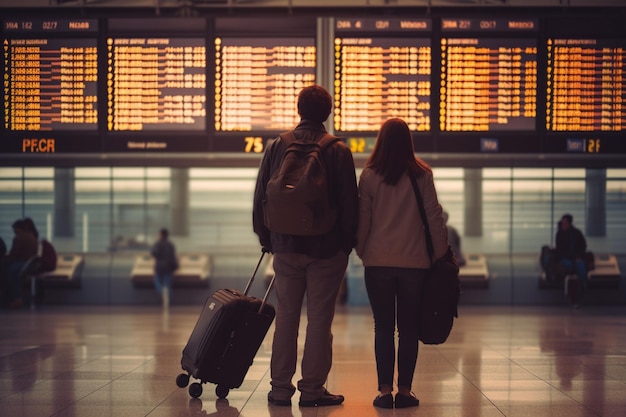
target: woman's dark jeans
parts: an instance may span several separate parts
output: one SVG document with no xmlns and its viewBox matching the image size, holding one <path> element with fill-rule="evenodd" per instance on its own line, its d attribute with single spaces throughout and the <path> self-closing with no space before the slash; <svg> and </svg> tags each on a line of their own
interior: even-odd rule
<svg viewBox="0 0 626 417">
<path fill-rule="evenodd" d="M 428 275 L 428 270 L 423 269 L 388 267 L 365 267 L 365 283 L 375 322 L 375 352 L 377 367 L 379 391 L 382 385 L 393 387 L 393 377 L 396 353 L 395 346 L 396 312 L 397 312 L 397 325 L 399 338 L 398 349 L 398 386 L 411 389 L 418 353 L 418 331 L 417 326 L 418 312 L 424 281 Z"/>
</svg>

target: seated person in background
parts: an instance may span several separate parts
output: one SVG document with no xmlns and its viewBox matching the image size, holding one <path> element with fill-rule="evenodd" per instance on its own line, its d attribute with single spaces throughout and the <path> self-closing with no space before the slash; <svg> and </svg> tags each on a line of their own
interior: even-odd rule
<svg viewBox="0 0 626 417">
<path fill-rule="evenodd" d="M 457 230 L 452 226 L 448 224 L 448 220 L 449 216 L 448 212 L 444 211 L 443 214 L 444 219 L 448 232 L 448 242 L 452 249 L 455 255 L 457 263 L 460 268 L 466 264 L 466 260 L 461 250 L 461 239 L 459 234 Z"/>
<path fill-rule="evenodd" d="M 27 217 L 23 219 L 24 228 L 26 232 L 34 236 L 38 243 L 38 254 L 41 258 L 41 264 L 38 273 L 53 271 L 55 271 L 58 258 L 56 251 L 50 242 L 45 239 L 39 239 L 39 233 L 32 219 Z"/>
<path fill-rule="evenodd" d="M 575 272 L 583 286 L 586 284 L 587 276 L 587 270 L 585 262 L 585 254 L 587 247 L 585 238 L 583 234 L 580 230 L 573 226 L 573 216 L 570 214 L 564 214 L 559 223 L 559 228 L 556 235 L 556 256 L 557 260 L 565 269 L 569 273 Z"/>
<path fill-rule="evenodd" d="M 32 235 L 35 239 L 39 240 L 39 233 L 32 219 L 28 217 L 21 220 L 23 228 L 24 231 L 28 234 Z"/>
<path fill-rule="evenodd" d="M 23 304 L 21 291 L 20 272 L 27 261 L 33 256 L 37 255 L 38 249 L 38 239 L 29 229 L 23 220 L 18 220 L 12 224 L 15 236 L 13 240 L 10 252 L 2 258 L 3 282 L 3 287 L 6 288 L 7 301 L 10 308 L 20 308 Z"/>
</svg>

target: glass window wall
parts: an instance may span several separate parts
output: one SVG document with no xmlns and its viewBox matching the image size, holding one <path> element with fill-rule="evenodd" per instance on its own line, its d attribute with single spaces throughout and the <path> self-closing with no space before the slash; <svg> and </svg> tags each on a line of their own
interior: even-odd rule
<svg viewBox="0 0 626 417">
<path fill-rule="evenodd" d="M 251 209 L 257 170 L 253 168 L 90 167 L 62 168 L 48 167 L 0 168 L 0 235 L 10 248 L 13 235 L 11 225 L 18 218 L 31 217 L 37 225 L 41 236 L 50 240 L 60 253 L 77 253 L 85 255 L 88 265 L 82 279 L 88 282 L 72 300 L 81 303 L 137 303 L 128 279 L 135 257 L 148 252 L 162 226 L 168 228 L 179 252 L 207 253 L 214 257 L 218 270 L 212 273 L 219 275 L 220 259 L 231 256 L 254 261 L 259 249 L 258 240 L 252 229 Z M 449 214 L 449 222 L 461 234 L 463 250 L 467 254 L 486 255 L 492 280 L 481 300 L 486 303 L 525 304 L 537 294 L 536 281 L 539 274 L 538 257 L 542 245 L 553 245 L 557 222 L 564 213 L 572 213 L 576 226 L 586 233 L 590 205 L 605 211 L 606 234 L 593 233 L 587 238 L 590 249 L 597 253 L 613 253 L 623 260 L 626 250 L 626 169 L 600 170 L 607 178 L 601 186 L 606 201 L 602 204 L 590 200 L 590 178 L 589 170 L 581 168 L 492 168 L 472 169 L 435 167 L 434 172 L 439 201 Z M 238 272 L 236 263 L 225 276 L 248 276 L 248 264 L 242 265 Z M 352 264 L 360 262 L 353 254 Z"/>
</svg>

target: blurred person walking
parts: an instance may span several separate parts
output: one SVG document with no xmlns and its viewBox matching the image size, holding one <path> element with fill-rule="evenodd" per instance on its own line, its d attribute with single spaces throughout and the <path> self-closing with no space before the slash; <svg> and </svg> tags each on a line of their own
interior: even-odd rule
<svg viewBox="0 0 626 417">
<path fill-rule="evenodd" d="M 169 232 L 166 228 L 162 228 L 159 232 L 158 239 L 151 249 L 151 256 L 155 259 L 154 270 L 154 283 L 156 291 L 161 298 L 164 307 L 168 307 L 171 296 L 172 278 L 174 273 L 178 268 L 178 263 L 175 246 L 169 238 Z"/>
</svg>

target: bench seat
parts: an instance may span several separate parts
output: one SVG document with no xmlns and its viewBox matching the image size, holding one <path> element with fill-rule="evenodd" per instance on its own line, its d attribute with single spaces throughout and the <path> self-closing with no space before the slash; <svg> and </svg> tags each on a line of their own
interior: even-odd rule
<svg viewBox="0 0 626 417">
<path fill-rule="evenodd" d="M 52 271 L 46 272 L 38 275 L 37 278 L 45 288 L 60 287 L 77 288 L 81 288 L 81 281 L 84 264 L 84 256 L 80 254 L 58 254 L 56 269 Z"/>
<path fill-rule="evenodd" d="M 489 272 L 485 255 L 479 254 L 466 254 L 466 264 L 459 268 L 459 280 L 460 278 L 462 288 L 487 288 L 489 284 Z"/>
<path fill-rule="evenodd" d="M 595 254 L 594 258 L 595 268 L 587 273 L 587 288 L 592 289 L 596 288 L 611 289 L 615 289 L 619 288 L 621 280 L 621 272 L 615 255 L 609 254 Z M 548 280 L 545 271 L 542 271 L 539 280 L 539 289 L 545 289 L 564 288 L 564 279 L 556 280 Z"/>
<path fill-rule="evenodd" d="M 179 265 L 173 276 L 172 286 L 175 288 L 190 287 L 199 287 L 208 286 L 211 273 L 211 259 L 209 255 L 205 254 L 192 254 L 180 254 L 177 256 Z M 154 259 L 148 254 L 136 256 L 130 275 L 134 288 L 154 288 Z"/>
<path fill-rule="evenodd" d="M 595 259 L 595 269 L 588 272 L 588 288 L 619 288 L 621 277 L 621 272 L 616 257 L 610 254 L 596 254 Z"/>
</svg>

